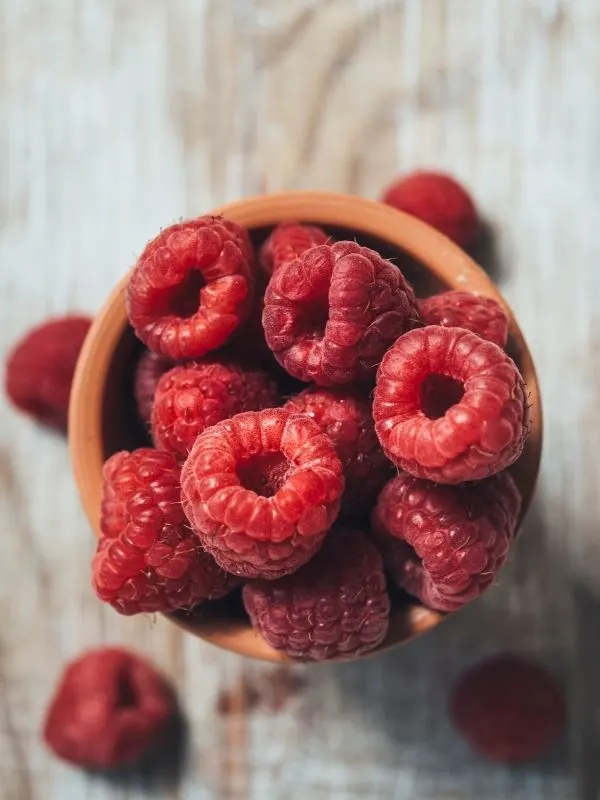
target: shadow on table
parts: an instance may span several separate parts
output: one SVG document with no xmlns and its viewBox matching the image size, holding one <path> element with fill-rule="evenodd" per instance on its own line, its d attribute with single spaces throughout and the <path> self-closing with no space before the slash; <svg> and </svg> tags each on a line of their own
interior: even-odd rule
<svg viewBox="0 0 600 800">
<path fill-rule="evenodd" d="M 139 764 L 128 768 L 116 771 L 93 773 L 93 777 L 113 785 L 115 789 L 136 789 L 148 796 L 164 797 L 167 792 L 175 790 L 179 784 L 186 769 L 189 739 L 187 721 L 181 709 L 178 707 L 162 737 L 160 745 Z"/>
<path fill-rule="evenodd" d="M 499 585 L 480 600 L 443 622 L 435 631 L 412 643 L 374 660 L 327 667 L 335 671 L 335 682 L 343 696 L 344 706 L 354 706 L 373 728 L 385 731 L 398 746 L 398 756 L 418 765 L 418 772 L 446 787 L 451 797 L 452 790 L 461 791 L 470 785 L 486 786 L 486 800 L 506 797 L 505 791 L 558 779 L 569 781 L 566 738 L 542 760 L 530 765 L 511 767 L 491 764 L 473 755 L 451 726 L 447 712 L 448 695 L 454 680 L 464 668 L 495 652 L 515 651 L 538 659 L 561 677 L 566 677 L 569 658 L 564 627 L 572 624 L 572 613 L 564 606 L 570 594 L 569 580 L 559 559 L 554 557 L 545 538 L 541 507 L 535 504 L 530 511 L 509 563 L 500 576 Z M 592 633 L 588 665 L 590 681 L 600 666 L 600 637 Z M 596 626 L 587 630 L 600 631 L 598 607 L 589 610 Z M 534 796 L 551 797 L 542 793 L 514 794 L 512 798 Z M 600 708 L 600 687 L 596 692 L 596 708 Z M 592 794 L 579 794 L 580 800 L 591 800 Z M 582 598 L 580 616 L 583 621 L 585 602 Z"/>
<path fill-rule="evenodd" d="M 477 264 L 481 266 L 492 280 L 501 287 L 504 278 L 508 277 L 508 271 L 506 265 L 502 263 L 499 253 L 498 242 L 498 234 L 492 223 L 484 218 L 481 222 L 477 238 L 471 248 L 469 248 L 469 253 Z"/>
</svg>

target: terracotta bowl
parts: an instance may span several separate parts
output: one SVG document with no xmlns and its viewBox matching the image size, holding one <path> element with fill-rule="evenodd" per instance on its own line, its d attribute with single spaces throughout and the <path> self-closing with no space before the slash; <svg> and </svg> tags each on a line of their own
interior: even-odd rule
<svg viewBox="0 0 600 800">
<path fill-rule="evenodd" d="M 506 303 L 483 270 L 457 246 L 428 226 L 387 206 L 353 196 L 316 192 L 292 192 L 237 201 L 215 211 L 247 227 L 256 245 L 260 244 L 274 225 L 282 221 L 294 220 L 319 224 L 336 238 L 352 238 L 396 260 L 421 297 L 446 288 L 467 290 L 498 299 L 506 308 Z M 83 506 L 94 530 L 98 536 L 101 493 L 101 470 L 104 460 L 115 451 L 141 446 L 145 434 L 137 421 L 132 399 L 131 384 L 134 361 L 141 349 L 128 323 L 125 306 L 126 275 L 112 293 L 96 318 L 83 348 L 75 376 L 70 407 L 69 434 L 72 465 Z M 168 617 L 186 631 L 234 652 L 269 661 L 288 661 L 288 657 L 270 648 L 253 630 L 242 612 L 239 598 L 208 604 L 191 614 Z M 511 470 L 523 497 L 522 517 L 529 506 L 538 474 L 542 440 L 541 408 L 538 383 L 531 355 L 520 329 L 511 315 L 510 353 L 519 366 L 526 382 L 531 406 L 531 430 L 521 459 Z M 438 625 L 445 616 L 399 594 L 394 600 L 389 633 L 377 652 L 402 644 Z"/>
</svg>

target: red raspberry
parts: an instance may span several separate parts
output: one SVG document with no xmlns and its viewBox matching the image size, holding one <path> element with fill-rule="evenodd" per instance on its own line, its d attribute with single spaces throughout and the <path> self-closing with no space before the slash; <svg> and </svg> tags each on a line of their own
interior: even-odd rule
<svg viewBox="0 0 600 800">
<path fill-rule="evenodd" d="M 480 482 L 451 486 L 438 485 L 406 475 L 395 476 L 381 491 L 372 516 L 372 528 L 374 539 L 383 555 L 386 567 L 398 585 L 430 607 L 442 611 L 454 611 L 479 596 L 492 582 L 505 561 L 515 533 L 521 502 L 518 490 L 509 474 L 504 472 Z"/>
<path fill-rule="evenodd" d="M 152 434 L 155 445 L 160 449 L 173 453 L 176 457 L 185 458 L 199 434 L 207 428 L 242 411 L 260 409 L 277 405 L 279 400 L 276 384 L 262 371 L 249 369 L 245 370 L 236 364 L 207 361 L 174 367 L 162 376 L 157 387 L 152 414 Z"/>
<path fill-rule="evenodd" d="M 187 517 L 206 549 L 224 569 L 241 576 L 274 579 L 295 571 L 317 551 L 338 513 L 344 485 L 342 466 L 329 439 L 314 421 L 282 409 L 268 409 L 262 411 L 241 413 L 206 430 L 198 437 L 182 469 L 182 500 Z"/>
<path fill-rule="evenodd" d="M 127 304 L 129 319 L 139 338 L 152 350 L 175 360 L 200 357 L 224 344 L 247 317 L 252 303 L 253 285 L 251 245 L 246 231 L 237 224 L 219 217 L 206 216 L 168 227 L 146 246 L 131 275 L 127 291 Z"/>
<path fill-rule="evenodd" d="M 114 647 L 102 647 L 87 652 L 68 664 L 60 679 L 46 714 L 43 733 L 46 744 L 58 757 L 83 768 L 100 770 L 115 769 L 137 762 L 157 748 L 176 712 L 175 702 L 169 687 L 150 663 L 125 650 Z"/>
<path fill-rule="evenodd" d="M 294 222 L 288 222 L 277 225 L 263 245 L 260 251 L 260 264 L 267 274 L 273 273 L 284 263 L 294 260 L 313 247 L 327 243 L 330 237 L 320 228 L 316 226 L 304 225 Z"/>
<path fill-rule="evenodd" d="M 490 658 L 465 672 L 455 685 L 451 700 L 451 714 L 454 724 L 474 750 L 492 760 L 502 762 L 524 762 L 536 759 L 546 752 L 562 734 L 565 721 L 565 702 L 562 688 L 558 680 L 542 666 L 508 654 Z"/>
<path fill-rule="evenodd" d="M 400 469 L 416 476 L 442 483 L 457 483 L 486 477 L 512 464 L 522 452 L 527 426 L 527 412 L 523 379 L 513 361 L 497 346 L 464 329 L 430 326 L 405 334 L 387 351 L 378 371 L 373 406 L 377 434 L 387 456 Z"/>
<path fill-rule="evenodd" d="M 93 584 L 99 599 L 109 603 L 120 613 L 128 615 L 145 612 L 168 612 L 192 606 L 204 600 L 222 597 L 236 585 L 236 581 L 220 569 L 213 560 L 201 547 L 187 525 L 180 500 L 180 468 L 171 454 L 144 448 L 131 453 L 121 452 L 114 455 L 106 462 L 103 472 L 104 484 L 101 512 L 102 537 L 92 564 Z"/>
<path fill-rule="evenodd" d="M 375 433 L 370 402 L 355 390 L 342 388 L 329 390 L 315 387 L 310 388 L 291 398 L 284 407 L 293 413 L 304 414 L 312 418 L 332 441 L 343 467 L 346 487 L 342 500 L 342 513 L 355 514 L 371 508 L 378 492 L 390 475 L 391 465 L 382 450 Z"/>
<path fill-rule="evenodd" d="M 145 423 L 149 423 L 157 385 L 162 375 L 173 366 L 172 360 L 147 350 L 142 353 L 137 364 L 134 377 L 134 391 L 139 417 Z"/>
<path fill-rule="evenodd" d="M 390 606 L 381 557 L 363 532 L 344 528 L 336 528 L 328 535 L 319 553 L 296 573 L 276 581 L 257 581 L 246 585 L 243 590 L 244 604 L 253 626 L 269 645 L 295 658 L 317 660 L 354 657 L 372 650 L 382 642 L 388 630 Z"/>
<path fill-rule="evenodd" d="M 419 219 L 433 227 L 464 248 L 472 244 L 477 235 L 479 224 L 478 214 L 472 199 L 464 187 L 448 175 L 431 171 L 417 171 L 395 181 L 383 194 L 382 202 Z"/>
<path fill-rule="evenodd" d="M 497 345 L 502 348 L 506 346 L 508 335 L 508 316 L 500 304 L 491 298 L 485 297 L 462 291 L 448 291 L 420 301 L 420 308 L 425 325 L 440 325 L 446 327 L 464 328 Z"/>
<path fill-rule="evenodd" d="M 272 276 L 266 291 L 263 318 L 266 339 L 276 358 L 291 375 L 304 381 L 325 385 L 351 382 L 371 375 L 388 347 L 403 333 L 419 323 L 420 317 L 413 291 L 398 268 L 372 250 L 351 241 L 313 247 L 296 260 L 283 264 Z"/>
<path fill-rule="evenodd" d="M 91 324 L 91 318 L 73 315 L 50 320 L 32 329 L 15 344 L 7 359 L 5 373 L 5 390 L 12 403 L 19 409 L 43 424 L 63 431 L 67 430 L 68 409 L 71 386 L 78 356 Z"/>
</svg>

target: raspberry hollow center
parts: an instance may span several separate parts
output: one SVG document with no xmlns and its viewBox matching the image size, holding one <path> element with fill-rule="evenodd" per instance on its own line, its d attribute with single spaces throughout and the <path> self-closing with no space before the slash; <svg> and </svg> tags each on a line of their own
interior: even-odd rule
<svg viewBox="0 0 600 800">
<path fill-rule="evenodd" d="M 137 693 L 130 676 L 127 671 L 121 671 L 118 677 L 117 691 L 115 705 L 119 709 L 124 709 L 137 707 L 138 703 Z"/>
<path fill-rule="evenodd" d="M 434 373 L 427 376 L 422 382 L 420 388 L 420 408 L 425 416 L 433 420 L 443 417 L 450 408 L 460 402 L 464 394 L 464 387 L 463 383 L 447 375 Z"/>
<path fill-rule="evenodd" d="M 316 298 L 306 307 L 300 319 L 300 324 L 303 332 L 308 335 L 317 339 L 323 338 L 325 333 L 325 329 L 329 316 L 329 311 L 328 298 L 326 295 Z"/>
<path fill-rule="evenodd" d="M 200 292 L 206 285 L 206 281 L 201 272 L 197 269 L 193 269 L 188 271 L 183 279 L 169 294 L 167 301 L 168 310 L 171 315 L 184 319 L 192 317 L 198 310 L 200 306 Z"/>
<path fill-rule="evenodd" d="M 250 490 L 263 497 L 272 497 L 284 483 L 289 469 L 289 461 L 280 453 L 273 453 L 269 454 L 261 454 L 253 456 L 238 466 L 237 473 L 240 482 L 243 487 Z"/>
</svg>

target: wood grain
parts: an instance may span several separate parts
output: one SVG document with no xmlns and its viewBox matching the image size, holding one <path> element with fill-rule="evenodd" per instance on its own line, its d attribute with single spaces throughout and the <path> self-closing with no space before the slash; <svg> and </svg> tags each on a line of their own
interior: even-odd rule
<svg viewBox="0 0 600 800">
<path fill-rule="evenodd" d="M 594 0 L 182 0 L 0 0 L 0 341 L 3 352 L 24 328 L 49 314 L 76 308 L 94 311 L 149 237 L 168 222 L 243 195 L 294 188 L 330 189 L 375 196 L 396 170 L 424 164 L 450 169 L 472 186 L 496 238 L 483 254 L 522 324 L 536 357 L 545 398 L 546 450 L 538 501 L 500 585 L 481 601 L 412 646 L 363 664 L 302 669 L 305 682 L 278 710 L 254 699 L 259 687 L 276 681 L 269 667 L 247 663 L 190 639 L 162 621 L 123 619 L 99 606 L 89 591 L 87 565 L 93 544 L 75 496 L 64 444 L 0 405 L 0 517 L 4 524 L 0 582 L 0 793 L 3 800 L 127 800 L 149 796 L 140 780 L 111 785 L 56 763 L 44 750 L 38 732 L 45 704 L 64 659 L 98 642 L 124 642 L 151 656 L 175 680 L 190 719 L 189 767 L 178 785 L 155 787 L 154 796 L 184 800 L 222 798 L 461 800 L 594 800 L 600 793 L 599 645 L 600 479 L 598 259 L 600 144 L 600 5 Z M 568 741 L 542 764 L 516 770 L 482 764 L 452 733 L 445 715 L 445 691 L 462 666 L 504 647 L 536 654 L 564 677 L 571 692 Z M 232 699 L 225 714 L 217 702 L 224 692 Z"/>
</svg>

